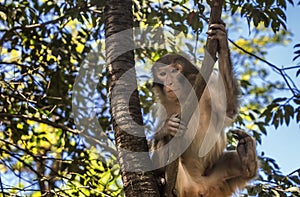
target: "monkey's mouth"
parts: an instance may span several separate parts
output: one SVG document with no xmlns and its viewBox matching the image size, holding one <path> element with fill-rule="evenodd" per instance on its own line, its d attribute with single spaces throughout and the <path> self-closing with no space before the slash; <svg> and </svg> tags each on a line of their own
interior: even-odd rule
<svg viewBox="0 0 300 197">
<path fill-rule="evenodd" d="M 178 91 L 180 89 L 173 89 L 169 87 L 166 86 L 165 88 L 165 92 L 168 93 L 174 93 Z"/>
</svg>

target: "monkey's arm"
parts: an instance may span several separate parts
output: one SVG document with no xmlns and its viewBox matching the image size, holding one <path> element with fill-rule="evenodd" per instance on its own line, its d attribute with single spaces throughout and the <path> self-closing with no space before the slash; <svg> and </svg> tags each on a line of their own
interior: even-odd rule
<svg viewBox="0 0 300 197">
<path fill-rule="evenodd" d="M 218 41 L 218 53 L 219 69 L 221 76 L 220 80 L 223 80 L 226 92 L 227 110 L 227 116 L 231 118 L 235 118 L 233 117 L 237 114 L 238 108 L 238 95 L 240 94 L 238 86 L 236 79 L 234 75 L 233 68 L 231 60 L 229 46 L 228 48 L 227 33 L 224 24 L 211 24 L 207 33 L 209 35 L 208 39 L 217 39 Z"/>
</svg>

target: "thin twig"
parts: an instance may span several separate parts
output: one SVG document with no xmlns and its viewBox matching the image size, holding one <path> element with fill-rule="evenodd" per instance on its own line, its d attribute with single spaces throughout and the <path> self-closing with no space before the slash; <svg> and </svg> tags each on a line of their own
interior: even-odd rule
<svg viewBox="0 0 300 197">
<path fill-rule="evenodd" d="M 233 44 L 236 47 L 245 53 L 263 62 L 278 72 L 279 72 L 279 73 L 283 78 L 289 89 L 295 97 L 297 95 L 293 88 L 291 86 L 288 80 L 288 78 L 284 72 L 283 69 L 278 68 L 277 66 L 258 56 L 246 50 L 240 46 L 235 43 L 235 42 L 228 38 L 229 42 Z"/>
<path fill-rule="evenodd" d="M 3 197 L 5 197 L 4 189 L 3 186 L 1 177 L 1 173 L 0 176 L 0 184 L 1 190 Z"/>
<path fill-rule="evenodd" d="M 295 173 L 298 172 L 300 173 L 300 168 L 297 169 L 288 174 L 287 176 L 290 176 Z"/>
</svg>

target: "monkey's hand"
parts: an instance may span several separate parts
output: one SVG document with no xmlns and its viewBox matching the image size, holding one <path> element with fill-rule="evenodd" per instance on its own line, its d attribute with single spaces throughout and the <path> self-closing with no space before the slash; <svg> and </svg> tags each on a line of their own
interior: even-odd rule
<svg viewBox="0 0 300 197">
<path fill-rule="evenodd" d="M 173 137 L 176 135 L 178 136 L 182 136 L 185 132 L 187 129 L 187 128 L 186 124 L 182 121 L 181 120 L 178 116 L 179 116 L 178 114 L 174 114 L 168 119 L 167 126 L 168 126 L 168 130 L 169 134 Z"/>
<path fill-rule="evenodd" d="M 257 172 L 258 165 L 257 161 L 256 148 L 254 139 L 249 135 L 245 132 L 240 130 L 233 130 L 232 133 L 233 133 L 235 138 L 239 140 L 237 148 L 237 152 L 239 156 L 241 163 L 241 167 L 243 176 L 247 178 L 252 178 L 256 176 Z"/>
<path fill-rule="evenodd" d="M 224 24 L 223 22 L 219 24 L 211 24 L 207 32 L 208 36 L 208 39 L 213 39 L 218 40 L 219 46 L 219 50 L 218 50 L 220 53 L 220 50 L 226 50 L 227 52 L 228 48 L 227 33 L 225 26 L 225 22 Z"/>
</svg>

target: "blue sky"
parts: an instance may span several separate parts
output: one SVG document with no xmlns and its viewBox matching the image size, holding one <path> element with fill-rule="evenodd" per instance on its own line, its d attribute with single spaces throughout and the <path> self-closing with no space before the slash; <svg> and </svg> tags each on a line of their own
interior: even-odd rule
<svg viewBox="0 0 300 197">
<path fill-rule="evenodd" d="M 269 127 L 267 136 L 263 138 L 263 142 L 262 146 L 258 146 L 258 153 L 264 151 L 266 156 L 274 158 L 280 166 L 283 173 L 287 174 L 299 168 L 300 168 L 300 156 L 299 152 L 300 148 L 300 124 L 296 125 L 295 121 L 291 121 L 290 126 L 281 126 L 276 131 L 273 127 Z M 294 7 L 289 6 L 287 12 L 287 27 L 293 34 L 292 41 L 289 45 L 285 46 L 277 46 L 272 48 L 267 56 L 267 60 L 276 65 L 280 67 L 283 66 L 289 66 L 296 65 L 297 61 L 292 63 L 294 49 L 293 46 L 298 43 L 300 43 L 300 27 L 299 23 L 300 11 L 300 6 Z M 294 80 L 299 89 L 300 83 L 299 76 L 296 80 L 295 73 L 289 73 Z M 287 92 L 279 92 L 277 96 L 286 96 Z M 280 77 L 276 74 L 274 74 L 274 78 L 278 79 Z M 293 72 L 297 72 L 294 69 Z M 273 74 L 270 76 L 273 77 Z"/>
</svg>

